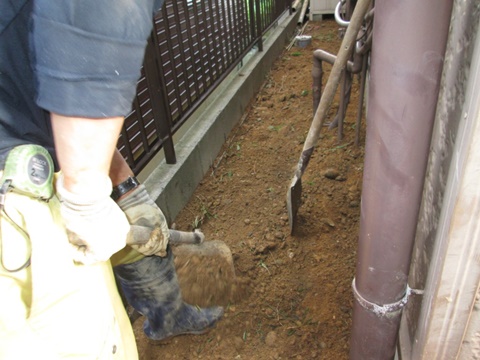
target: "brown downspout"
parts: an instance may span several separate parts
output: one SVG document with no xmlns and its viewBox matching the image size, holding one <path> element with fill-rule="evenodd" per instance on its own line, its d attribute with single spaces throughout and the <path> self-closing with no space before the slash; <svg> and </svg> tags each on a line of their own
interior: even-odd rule
<svg viewBox="0 0 480 360">
<path fill-rule="evenodd" d="M 432 131 L 449 26 L 453 0 L 406 0 L 400 1 L 376 0 L 369 85 L 366 140 L 359 241 L 357 257 L 356 277 L 353 282 L 353 291 L 355 296 L 350 351 L 350 359 L 388 360 L 394 358 L 401 315 L 410 291 L 407 282 Z"/>
</svg>

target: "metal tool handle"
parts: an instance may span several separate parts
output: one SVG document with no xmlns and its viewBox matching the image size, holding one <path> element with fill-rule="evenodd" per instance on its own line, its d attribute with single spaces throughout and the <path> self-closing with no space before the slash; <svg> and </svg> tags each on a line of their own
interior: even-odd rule
<svg viewBox="0 0 480 360">
<path fill-rule="evenodd" d="M 180 231 L 169 229 L 170 235 L 170 243 L 174 245 L 191 244 L 200 244 L 204 241 L 205 237 L 203 233 L 198 229 L 193 232 L 188 232 Z M 147 243 L 149 240 L 153 229 L 149 227 L 145 226 L 137 225 L 132 225 L 130 229 L 132 236 L 128 237 L 127 242 L 128 245 L 141 245 Z"/>
</svg>

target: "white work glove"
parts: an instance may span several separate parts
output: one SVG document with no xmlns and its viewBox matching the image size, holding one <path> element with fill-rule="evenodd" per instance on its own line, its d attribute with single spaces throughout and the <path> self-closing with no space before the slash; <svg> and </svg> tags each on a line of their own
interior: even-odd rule
<svg viewBox="0 0 480 360">
<path fill-rule="evenodd" d="M 112 191 L 112 183 L 108 176 L 99 178 L 98 186 L 84 194 L 74 194 L 64 188 L 63 177 L 61 174 L 56 184 L 57 193 L 61 204 L 60 210 L 67 230 L 68 238 L 74 249 L 73 261 L 85 264 L 92 264 L 108 260 L 110 256 L 120 250 L 125 246 L 130 227 L 126 216 L 110 196 Z"/>
<path fill-rule="evenodd" d="M 147 256 L 155 255 L 165 257 L 170 234 L 165 216 L 161 210 L 149 195 L 144 185 L 140 184 L 132 191 L 123 197 L 118 202 L 119 207 L 124 211 L 132 228 L 131 234 L 127 243 L 137 251 Z M 150 230 L 142 235 L 141 232 L 132 231 L 134 227 L 142 227 Z"/>
</svg>

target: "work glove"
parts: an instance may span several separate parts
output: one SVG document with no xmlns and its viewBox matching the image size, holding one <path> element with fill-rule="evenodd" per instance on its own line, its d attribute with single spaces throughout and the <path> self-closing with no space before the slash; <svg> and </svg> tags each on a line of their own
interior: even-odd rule
<svg viewBox="0 0 480 360">
<path fill-rule="evenodd" d="M 149 195 L 144 185 L 140 184 L 133 190 L 119 200 L 118 205 L 124 212 L 127 217 L 129 222 L 132 227 L 132 231 L 128 240 L 128 244 L 137 251 L 147 256 L 156 255 L 162 257 L 167 255 L 166 249 L 170 238 L 170 234 L 167 221 L 163 213 L 153 200 Z M 133 231 L 137 228 L 147 229 L 147 233 L 140 231 Z"/>
<path fill-rule="evenodd" d="M 100 178 L 97 187 L 84 194 L 72 193 L 65 189 L 63 177 L 61 174 L 56 184 L 57 194 L 61 204 L 60 209 L 67 232 L 68 238 L 73 247 L 73 260 L 87 265 L 109 260 L 110 256 L 120 250 L 125 246 L 130 227 L 126 216 L 110 196 L 112 189 L 112 183 L 108 176 Z"/>
</svg>

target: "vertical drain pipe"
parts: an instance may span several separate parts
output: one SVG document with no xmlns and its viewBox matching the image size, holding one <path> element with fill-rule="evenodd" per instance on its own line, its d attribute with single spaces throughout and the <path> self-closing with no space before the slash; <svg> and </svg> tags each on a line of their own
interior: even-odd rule
<svg viewBox="0 0 480 360">
<path fill-rule="evenodd" d="M 352 330 L 350 348 L 350 359 L 386 360 L 394 358 L 402 310 L 411 292 L 407 282 L 422 191 L 446 45 L 453 0 L 405 0 L 401 1 L 375 0 L 375 10 L 367 118 L 366 144 L 359 240 L 356 271 L 356 277 L 353 281 L 354 302 Z"/>
</svg>

